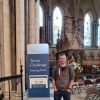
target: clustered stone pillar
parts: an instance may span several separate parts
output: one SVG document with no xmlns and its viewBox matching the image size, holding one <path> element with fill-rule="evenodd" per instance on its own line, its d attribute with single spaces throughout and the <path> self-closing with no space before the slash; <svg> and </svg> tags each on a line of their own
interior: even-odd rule
<svg viewBox="0 0 100 100">
<path fill-rule="evenodd" d="M 35 43 L 35 23 L 36 25 L 35 20 L 35 0 L 29 0 L 28 3 L 28 29 L 29 39 L 28 37 L 29 43 Z"/>
<path fill-rule="evenodd" d="M 35 36 L 36 40 L 36 43 L 39 43 L 40 39 L 39 41 L 40 38 L 38 37 L 40 37 L 39 32 L 39 25 L 40 27 L 39 22 L 39 16 L 40 18 L 39 11 L 39 6 L 40 0 L 37 0 L 36 3 L 35 7 L 36 5 L 36 18 L 35 16 L 36 20 L 36 34 L 35 32 L 36 36 L 35 34 L 36 38 Z"/>
<path fill-rule="evenodd" d="M 2 46 L 3 42 L 2 44 L 3 40 L 3 36 L 2 38 L 3 34 L 2 35 L 1 33 L 3 33 L 3 14 L 2 16 L 3 10 L 3 6 L 1 1 L 0 3 L 0 12 L 1 14 L 0 15 L 0 77 L 2 77 L 3 71 L 3 65 L 4 67 L 3 62 L 3 58 L 2 60 L 3 56 L 3 50 Z"/>
<path fill-rule="evenodd" d="M 19 74 L 20 74 L 20 65 L 23 65 L 23 90 L 25 90 L 25 18 L 24 14 L 25 16 L 24 5 L 24 0 L 16 0 L 16 65 L 17 69 L 16 67 L 16 73 Z M 19 91 L 20 90 L 19 85 L 17 89 Z"/>
<path fill-rule="evenodd" d="M 28 3 L 28 43 L 39 43 L 39 0 L 35 1 L 36 0 L 29 0 Z"/>
<path fill-rule="evenodd" d="M 2 53 L 3 59 L 2 57 L 3 61 L 2 59 L 3 63 L 2 61 L 2 68 L 3 66 L 2 71 L 2 77 L 9 76 L 11 75 L 11 46 L 10 42 L 11 44 L 11 39 L 10 34 L 11 36 L 10 23 L 10 13 L 9 8 L 10 10 L 9 5 L 9 0 L 3 0 L 2 2 L 3 6 L 2 4 L 3 10 L 2 8 L 3 13 L 2 11 L 3 16 L 3 20 L 2 21 L 3 25 L 2 29 L 3 27 L 2 38 L 3 38 L 2 45 L 2 51 L 3 49 Z M 8 92 L 8 86 L 7 82 L 4 82 L 4 89 L 3 87 L 4 91 Z"/>
</svg>

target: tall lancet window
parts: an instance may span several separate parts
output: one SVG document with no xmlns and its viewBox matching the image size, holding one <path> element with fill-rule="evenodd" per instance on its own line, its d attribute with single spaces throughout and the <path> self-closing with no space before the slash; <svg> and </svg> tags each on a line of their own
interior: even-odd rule
<svg viewBox="0 0 100 100">
<path fill-rule="evenodd" d="M 39 4 L 39 24 L 41 28 L 43 25 L 43 10 Z"/>
<path fill-rule="evenodd" d="M 99 17 L 98 24 L 98 29 L 97 42 L 97 46 L 100 47 L 100 19 Z"/>
<path fill-rule="evenodd" d="M 58 37 L 60 36 L 61 35 L 62 25 L 62 14 L 59 8 L 60 7 L 56 7 L 53 12 L 53 44 L 56 44 L 57 42 Z M 58 35 L 59 35 L 59 36 L 58 36 Z"/>
<path fill-rule="evenodd" d="M 84 47 L 90 47 L 92 44 L 92 32 L 91 34 L 92 30 L 91 32 L 92 23 L 91 18 L 88 12 L 85 16 L 84 23 Z"/>
</svg>

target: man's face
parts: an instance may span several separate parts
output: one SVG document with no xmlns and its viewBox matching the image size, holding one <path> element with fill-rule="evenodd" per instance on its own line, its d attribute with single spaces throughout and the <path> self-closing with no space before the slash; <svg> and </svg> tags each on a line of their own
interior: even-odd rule
<svg viewBox="0 0 100 100">
<path fill-rule="evenodd" d="M 66 55 L 63 55 L 59 56 L 59 63 L 62 64 L 66 64 L 67 62 L 67 60 Z"/>
</svg>

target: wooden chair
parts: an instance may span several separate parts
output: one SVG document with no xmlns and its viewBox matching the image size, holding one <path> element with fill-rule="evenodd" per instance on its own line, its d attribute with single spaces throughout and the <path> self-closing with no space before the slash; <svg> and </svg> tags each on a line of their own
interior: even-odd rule
<svg viewBox="0 0 100 100">
<path fill-rule="evenodd" d="M 91 86 L 93 87 L 94 83 L 90 80 L 85 80 L 84 83 L 87 88 Z"/>
<path fill-rule="evenodd" d="M 86 75 L 86 79 L 92 79 L 93 78 L 92 75 Z"/>
<path fill-rule="evenodd" d="M 73 93 L 82 93 L 83 91 L 84 89 L 85 91 L 84 79 L 82 75 L 78 75 L 76 79 L 75 80 L 75 84 L 73 86 Z"/>
<path fill-rule="evenodd" d="M 97 87 L 90 87 L 86 89 L 86 95 L 87 95 L 84 100 L 100 100 L 99 96 L 100 98 L 100 94 L 96 88 Z"/>
<path fill-rule="evenodd" d="M 95 84 L 98 89 L 100 88 L 100 78 L 95 80 Z"/>
</svg>

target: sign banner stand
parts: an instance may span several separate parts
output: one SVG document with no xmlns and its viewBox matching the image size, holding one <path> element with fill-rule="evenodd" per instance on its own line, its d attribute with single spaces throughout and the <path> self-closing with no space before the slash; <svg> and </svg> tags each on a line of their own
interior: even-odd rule
<svg viewBox="0 0 100 100">
<path fill-rule="evenodd" d="M 28 96 L 31 97 L 50 97 L 50 93 L 49 78 L 49 49 L 48 44 L 28 44 L 27 47 L 27 61 L 28 77 Z"/>
</svg>

